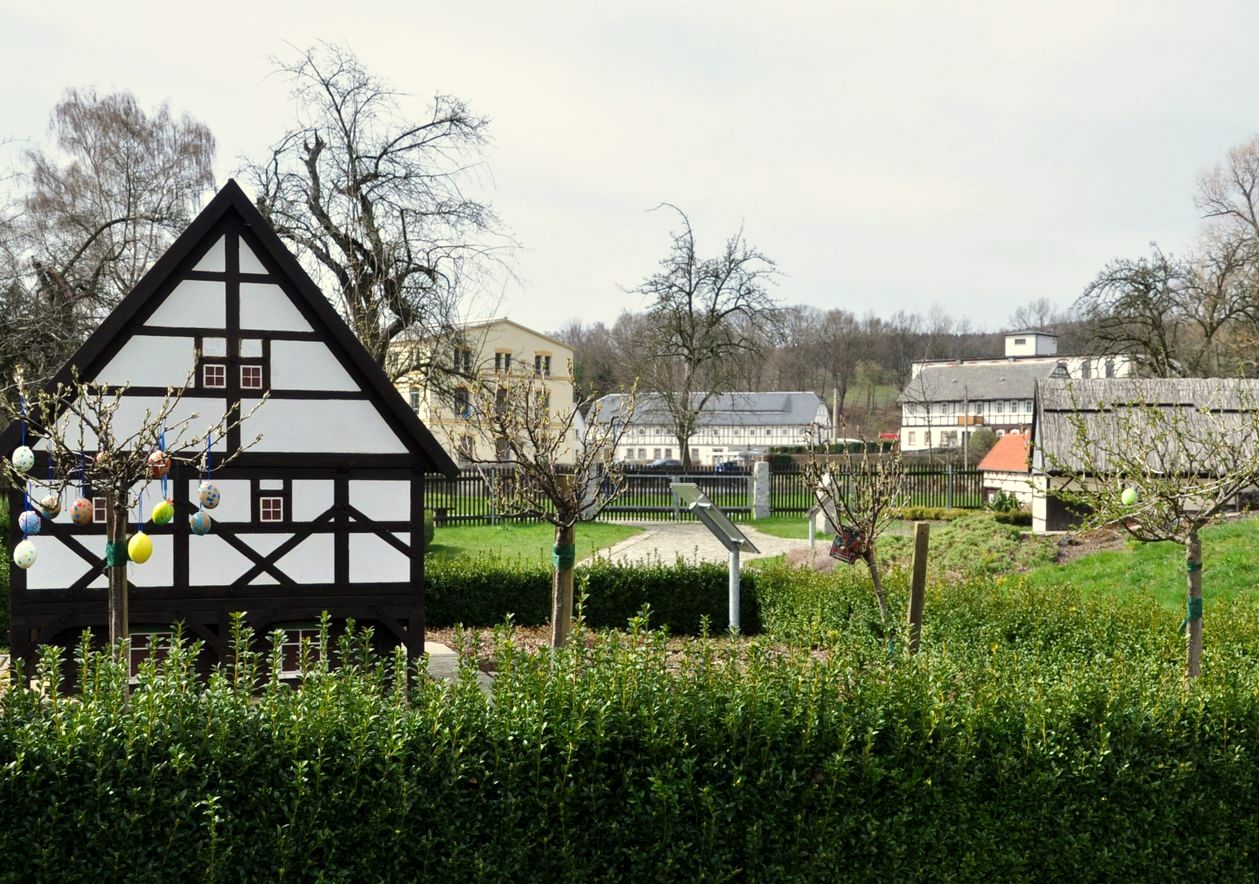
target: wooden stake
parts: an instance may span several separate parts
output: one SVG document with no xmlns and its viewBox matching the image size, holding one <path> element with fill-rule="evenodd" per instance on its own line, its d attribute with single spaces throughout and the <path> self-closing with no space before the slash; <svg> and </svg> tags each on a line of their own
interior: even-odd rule
<svg viewBox="0 0 1259 884">
<path fill-rule="evenodd" d="M 1202 555 L 1200 539 L 1196 531 L 1189 535 L 1186 545 L 1187 585 L 1187 614 L 1185 619 L 1187 648 L 1187 665 L 1186 672 L 1188 681 L 1197 678 L 1201 672 L 1202 636 Z"/>
<path fill-rule="evenodd" d="M 915 522 L 914 546 L 908 615 L 909 635 L 909 649 L 911 654 L 916 654 L 919 648 L 921 632 L 927 570 L 930 525 L 926 522 Z"/>
</svg>

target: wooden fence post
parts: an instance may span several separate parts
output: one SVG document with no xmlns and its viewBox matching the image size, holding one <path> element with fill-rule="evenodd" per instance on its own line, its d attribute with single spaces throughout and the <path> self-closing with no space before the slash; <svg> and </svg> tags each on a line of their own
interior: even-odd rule
<svg viewBox="0 0 1259 884">
<path fill-rule="evenodd" d="M 916 654 L 920 643 L 926 579 L 929 541 L 929 522 L 915 522 L 914 546 L 908 615 L 909 635 L 909 649 L 911 654 Z"/>
</svg>

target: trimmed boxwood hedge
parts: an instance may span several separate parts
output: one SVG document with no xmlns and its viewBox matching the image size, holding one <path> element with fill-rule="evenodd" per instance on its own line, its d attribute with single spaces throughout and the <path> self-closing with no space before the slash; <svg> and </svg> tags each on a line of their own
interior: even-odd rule
<svg viewBox="0 0 1259 884">
<path fill-rule="evenodd" d="M 653 621 L 676 634 L 698 635 L 706 617 L 709 629 L 718 633 L 728 628 L 728 568 L 720 564 L 682 561 L 627 564 L 598 559 L 576 569 L 576 590 L 585 594 L 583 616 L 594 627 L 620 627 L 648 605 L 653 612 Z M 432 626 L 494 626 L 511 617 L 518 625 L 535 626 L 550 622 L 552 571 L 536 564 L 489 556 L 427 563 L 426 570 L 426 622 Z M 741 625 L 744 632 L 753 633 L 759 630 L 755 572 L 744 570 L 741 580 Z"/>
<path fill-rule="evenodd" d="M 634 622 L 627 633 L 602 633 L 557 652 L 524 653 L 505 640 L 494 647 L 497 669 L 491 697 L 479 689 L 470 657 L 453 685 L 421 680 L 407 696 L 391 662 L 375 660 L 350 637 L 341 646 L 337 673 L 315 668 L 298 689 L 259 677 L 260 662 L 247 654 L 204 686 L 195 682 L 186 650 L 145 670 L 128 698 L 123 672 L 85 651 L 81 698 L 11 688 L 0 700 L 0 846 L 9 880 L 492 880 L 496 881 L 853 880 L 1254 880 L 1259 832 L 1259 680 L 1257 615 L 1243 605 L 1214 610 L 1204 678 L 1186 692 L 1175 615 L 1150 604 L 1084 600 L 1079 595 L 976 583 L 934 590 L 922 654 L 912 659 L 868 631 L 869 587 L 855 578 L 770 569 L 761 581 L 763 612 L 791 640 L 689 641 L 679 648 Z M 903 610 L 903 584 L 890 579 L 894 605 Z"/>
</svg>

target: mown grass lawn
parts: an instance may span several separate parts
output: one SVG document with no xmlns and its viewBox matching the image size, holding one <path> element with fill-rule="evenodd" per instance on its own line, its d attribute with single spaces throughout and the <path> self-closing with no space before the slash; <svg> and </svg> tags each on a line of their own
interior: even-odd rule
<svg viewBox="0 0 1259 884">
<path fill-rule="evenodd" d="M 1186 594 L 1184 548 L 1174 543 L 1138 543 L 1131 540 L 1127 549 L 1094 553 L 1068 563 L 1035 568 L 1028 573 L 1027 582 L 1033 586 L 1066 585 L 1084 592 L 1123 598 L 1139 595 L 1152 597 L 1167 608 L 1180 609 L 1184 607 Z M 1203 532 L 1203 590 L 1206 603 L 1237 598 L 1259 599 L 1259 519 L 1251 518 L 1212 526 Z"/>
<path fill-rule="evenodd" d="M 522 561 L 549 564 L 554 540 L 554 527 L 546 523 L 505 523 L 498 525 L 453 526 L 438 528 L 427 552 L 427 560 L 448 560 L 463 557 L 475 557 L 489 554 Z M 640 533 L 641 529 L 633 526 L 595 522 L 579 524 L 576 530 L 577 557 L 579 561 L 620 541 Z"/>
</svg>

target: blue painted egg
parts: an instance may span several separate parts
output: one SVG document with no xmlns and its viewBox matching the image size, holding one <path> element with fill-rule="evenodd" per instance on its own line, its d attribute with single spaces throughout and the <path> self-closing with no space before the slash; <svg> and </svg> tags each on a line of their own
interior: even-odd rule
<svg viewBox="0 0 1259 884">
<path fill-rule="evenodd" d="M 201 512 L 196 512 L 190 516 L 189 521 L 191 532 L 196 535 L 203 536 L 209 533 L 211 526 L 211 520 L 208 514 Z"/>
<path fill-rule="evenodd" d="M 198 494 L 201 505 L 207 509 L 214 509 L 219 505 L 221 498 L 221 494 L 217 486 L 210 482 L 206 481 L 201 483 L 198 490 Z"/>
<path fill-rule="evenodd" d="M 18 525 L 23 534 L 28 535 L 39 534 L 42 527 L 42 516 L 34 509 L 22 512 L 18 519 Z"/>
</svg>

